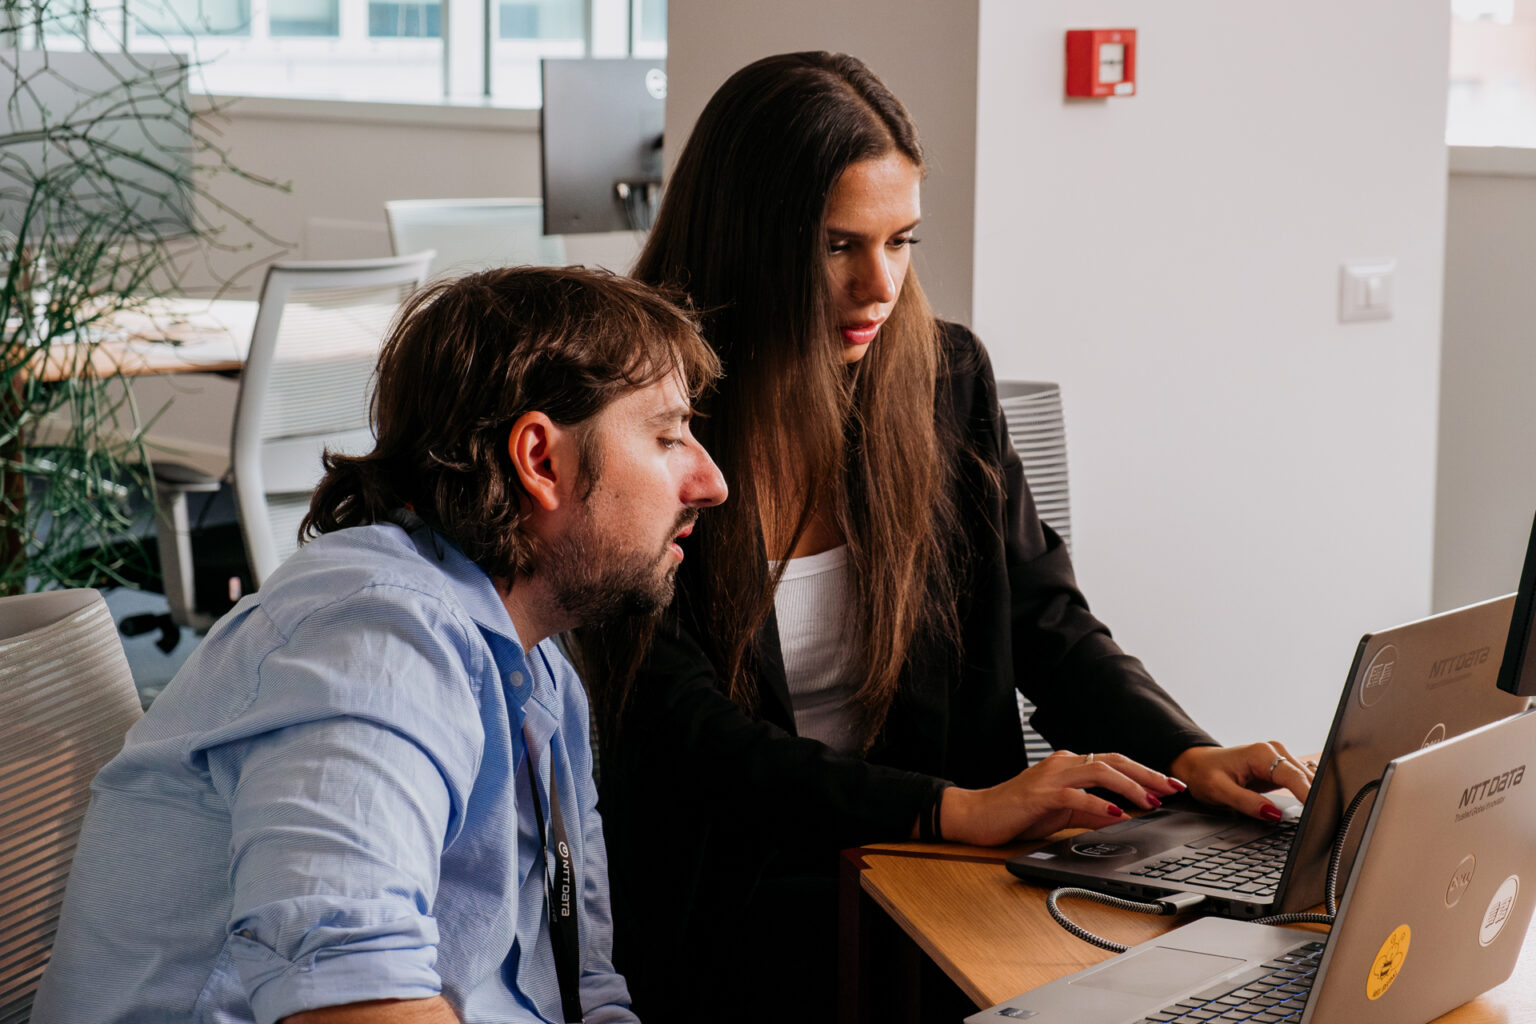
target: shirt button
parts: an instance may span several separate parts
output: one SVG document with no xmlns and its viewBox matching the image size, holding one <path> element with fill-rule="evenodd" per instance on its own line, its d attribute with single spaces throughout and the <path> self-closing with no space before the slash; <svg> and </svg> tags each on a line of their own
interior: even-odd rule
<svg viewBox="0 0 1536 1024">
<path fill-rule="evenodd" d="M 507 680 L 510 685 L 515 688 L 520 687 L 524 684 L 524 673 L 519 670 L 514 670 L 508 675 Z"/>
</svg>

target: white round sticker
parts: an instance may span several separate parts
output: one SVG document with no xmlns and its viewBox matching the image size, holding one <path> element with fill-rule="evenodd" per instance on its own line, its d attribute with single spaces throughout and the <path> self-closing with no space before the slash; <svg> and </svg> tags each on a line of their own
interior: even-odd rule
<svg viewBox="0 0 1536 1024">
<path fill-rule="evenodd" d="M 1395 669 L 1398 653 L 1395 646 L 1389 644 L 1378 651 L 1368 667 L 1359 689 L 1358 698 L 1362 706 L 1370 707 L 1376 704 L 1386 692 L 1391 682 Z"/>
<path fill-rule="evenodd" d="M 1505 880 L 1496 892 L 1484 915 L 1479 936 L 1480 944 L 1485 947 L 1495 941 L 1512 915 L 1519 892 L 1519 877 L 1512 875 Z"/>
</svg>

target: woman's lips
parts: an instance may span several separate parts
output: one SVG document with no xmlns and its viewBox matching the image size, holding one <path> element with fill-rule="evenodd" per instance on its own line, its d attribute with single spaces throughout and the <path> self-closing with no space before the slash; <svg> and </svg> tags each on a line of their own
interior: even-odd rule
<svg viewBox="0 0 1536 1024">
<path fill-rule="evenodd" d="M 884 320 L 882 320 L 846 324 L 841 327 L 841 332 L 845 342 L 850 345 L 865 345 L 873 340 Z"/>
</svg>

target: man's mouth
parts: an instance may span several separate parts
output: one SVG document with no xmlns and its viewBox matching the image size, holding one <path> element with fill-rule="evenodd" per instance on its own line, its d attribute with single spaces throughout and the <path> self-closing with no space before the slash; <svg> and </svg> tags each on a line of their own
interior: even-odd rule
<svg viewBox="0 0 1536 1024">
<path fill-rule="evenodd" d="M 684 556 L 680 542 L 692 534 L 697 518 L 697 510 L 687 510 L 680 519 L 679 527 L 667 549 L 680 562 Z"/>
</svg>

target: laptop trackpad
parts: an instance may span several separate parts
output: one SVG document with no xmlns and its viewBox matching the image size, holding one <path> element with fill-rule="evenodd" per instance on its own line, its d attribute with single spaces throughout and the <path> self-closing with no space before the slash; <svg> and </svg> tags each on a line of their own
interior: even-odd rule
<svg viewBox="0 0 1536 1024">
<path fill-rule="evenodd" d="M 1207 979 L 1240 967 L 1247 962 L 1244 958 L 1236 958 L 1155 946 L 1069 983 L 1075 987 L 1094 988 L 1124 993 L 1154 996 L 1170 996 L 1190 988 Z"/>
</svg>

